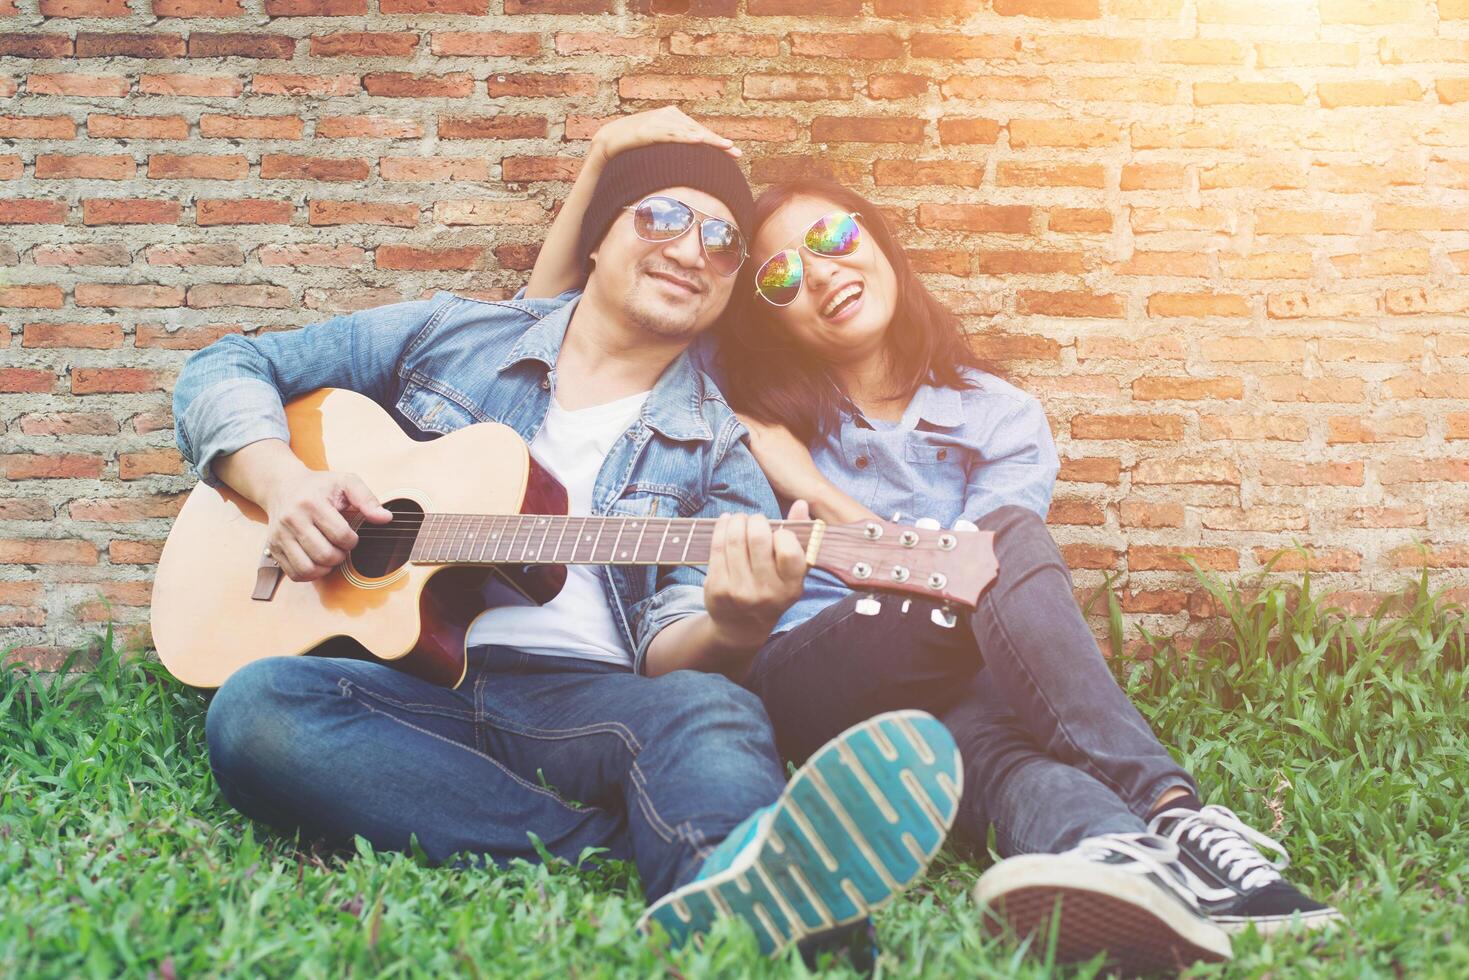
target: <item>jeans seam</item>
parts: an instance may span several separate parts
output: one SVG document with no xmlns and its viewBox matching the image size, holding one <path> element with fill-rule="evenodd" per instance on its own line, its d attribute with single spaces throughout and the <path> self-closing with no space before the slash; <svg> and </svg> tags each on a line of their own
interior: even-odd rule
<svg viewBox="0 0 1469 980">
<path fill-rule="evenodd" d="M 523 779 L 494 758 L 468 746 L 375 707 L 364 698 L 354 696 L 354 690 L 362 690 L 350 680 L 340 677 L 339 682 L 343 696 L 352 699 L 365 708 L 393 722 L 475 755 L 486 760 L 522 787 L 552 800 L 561 808 L 571 813 L 583 814 L 590 809 L 603 809 L 589 807 L 579 808 L 571 806 L 554 794 Z"/>
<path fill-rule="evenodd" d="M 1127 799 L 1122 786 L 1092 761 L 1067 730 L 1062 717 L 1035 679 L 1034 673 L 1023 657 L 1018 654 L 1018 647 L 1005 628 L 1002 617 L 993 615 L 993 625 L 1009 647 L 1013 659 L 1023 674 L 1027 683 L 1038 698 L 1045 703 L 1047 710 L 1055 721 L 1056 732 L 1065 742 L 1070 751 L 1078 758 L 1079 767 L 1088 772 L 1114 792 L 1119 798 Z M 999 606 L 993 590 L 986 595 L 991 606 Z"/>
<path fill-rule="evenodd" d="M 473 721 L 473 711 L 446 707 L 430 703 L 403 701 L 370 689 L 357 682 L 344 677 L 338 677 L 339 684 L 348 685 L 361 692 L 366 697 L 370 697 L 398 708 L 420 714 L 430 714 L 462 721 Z"/>
<path fill-rule="evenodd" d="M 671 843 L 676 839 L 683 839 L 697 848 L 694 841 L 669 824 L 657 810 L 646 789 L 646 779 L 637 761 L 641 751 L 641 744 L 627 727 L 616 721 L 569 729 L 538 728 L 516 723 L 488 711 L 483 716 L 487 725 L 525 737 L 540 740 L 557 740 L 609 734 L 616 736 L 631 756 L 630 773 L 640 808 L 648 819 L 651 826 L 665 842 Z"/>
</svg>

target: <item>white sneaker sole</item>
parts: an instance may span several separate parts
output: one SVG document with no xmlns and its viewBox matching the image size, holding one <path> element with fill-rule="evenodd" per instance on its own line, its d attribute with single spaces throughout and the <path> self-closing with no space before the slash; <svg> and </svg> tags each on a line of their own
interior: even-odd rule
<svg viewBox="0 0 1469 980">
<path fill-rule="evenodd" d="M 984 916 L 987 930 L 994 935 L 1034 936 L 1032 949 L 1043 953 L 1049 940 L 1052 919 L 1059 904 L 1060 920 L 1057 930 L 1057 958 L 1062 961 L 1088 960 L 1101 952 L 1125 971 L 1179 970 L 1196 961 L 1222 962 L 1232 958 L 1229 934 L 1140 875 L 1073 856 L 1038 854 L 1015 857 L 1001 862 L 982 875 L 974 890 L 975 900 L 992 914 Z"/>
</svg>

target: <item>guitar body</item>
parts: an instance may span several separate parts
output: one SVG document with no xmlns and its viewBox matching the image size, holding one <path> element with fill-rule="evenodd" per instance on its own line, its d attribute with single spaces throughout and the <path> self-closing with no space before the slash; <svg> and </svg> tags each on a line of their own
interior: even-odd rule
<svg viewBox="0 0 1469 980">
<path fill-rule="evenodd" d="M 456 687 L 465 675 L 465 632 L 495 591 L 542 604 L 555 596 L 566 578 L 564 565 L 443 566 L 408 563 L 405 556 L 357 554 L 322 579 L 299 584 L 280 574 L 269 599 L 252 598 L 263 573 L 267 520 L 262 509 L 230 490 L 200 484 L 189 494 L 160 555 L 152 597 L 152 633 L 161 660 L 174 676 L 195 687 L 214 688 L 245 664 L 272 656 L 328 652 L 370 656 L 436 684 Z M 395 525 L 428 512 L 493 515 L 566 514 L 566 491 L 532 457 L 516 432 L 496 423 L 474 424 L 425 443 L 409 439 L 387 413 L 365 396 L 341 389 L 321 389 L 285 405 L 293 452 L 311 469 L 356 473 L 395 516 Z"/>
</svg>

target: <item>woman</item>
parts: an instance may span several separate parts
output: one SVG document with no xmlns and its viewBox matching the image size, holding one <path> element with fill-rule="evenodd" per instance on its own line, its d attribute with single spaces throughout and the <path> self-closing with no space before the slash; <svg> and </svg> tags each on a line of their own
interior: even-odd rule
<svg viewBox="0 0 1469 980">
<path fill-rule="evenodd" d="M 980 883 L 980 897 L 1005 907 L 1012 924 L 1027 929 L 1063 894 L 1062 952 L 1091 955 L 1083 918 L 1101 914 L 1116 926 L 1105 947 L 1142 967 L 1182 956 L 1228 956 L 1211 930 L 1322 925 L 1339 916 L 1289 885 L 1256 846 L 1284 851 L 1222 807 L 1202 807 L 1194 780 L 1178 767 L 1113 679 L 1074 600 L 1071 577 L 1043 522 L 1059 464 L 1041 406 L 972 356 L 957 319 L 922 286 L 879 208 L 839 184 L 801 182 L 775 187 L 760 197 L 743 275 L 745 304 L 721 322 L 713 373 L 750 428 L 752 449 L 779 497 L 808 503 L 813 516 L 837 524 L 890 516 L 992 530 L 999 573 L 973 613 L 949 618 L 922 601 L 868 601 L 819 571 L 764 645 L 738 667 L 674 659 L 648 664 L 650 673 L 686 667 L 730 672 L 764 700 L 784 755 L 797 761 L 854 721 L 894 708 L 922 708 L 942 715 L 965 754 L 966 784 L 957 831 L 979 844 L 992 822 L 1001 852 L 1036 856 L 995 866 Z M 575 231 L 598 164 L 623 149 L 668 138 L 732 145 L 671 108 L 618 120 L 601 131 L 557 222 Z M 530 296 L 574 287 L 577 273 L 549 248 L 563 227 L 553 229 L 529 285 Z"/>
</svg>

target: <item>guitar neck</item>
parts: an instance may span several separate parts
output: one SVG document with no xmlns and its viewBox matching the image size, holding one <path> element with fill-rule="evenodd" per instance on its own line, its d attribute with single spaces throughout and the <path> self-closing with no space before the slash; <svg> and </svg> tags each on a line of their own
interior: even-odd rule
<svg viewBox="0 0 1469 980">
<path fill-rule="evenodd" d="M 503 564 L 703 565 L 708 563 L 716 520 L 708 519 L 541 515 L 483 515 L 433 513 L 424 515 L 408 560 L 422 564 Z M 772 521 L 772 528 L 790 528 L 807 553 L 808 563 L 814 561 L 824 526 L 820 521 Z M 358 531 L 372 537 L 371 525 L 361 525 Z"/>
</svg>

